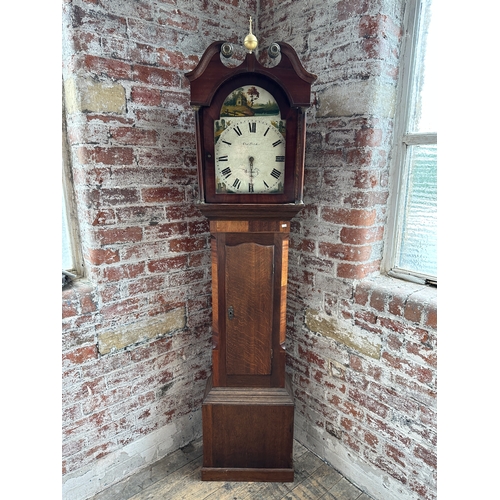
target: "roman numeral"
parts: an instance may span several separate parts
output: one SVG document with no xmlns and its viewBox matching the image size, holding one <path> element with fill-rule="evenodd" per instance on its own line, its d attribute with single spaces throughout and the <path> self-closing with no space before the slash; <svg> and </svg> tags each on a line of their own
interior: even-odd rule
<svg viewBox="0 0 500 500">
<path fill-rule="evenodd" d="M 285 158 L 284 156 L 276 156 L 276 162 L 284 162 Z"/>
<path fill-rule="evenodd" d="M 277 141 L 272 144 L 273 146 L 274 147 L 275 147 L 282 143 L 282 140 L 279 140 Z"/>
<path fill-rule="evenodd" d="M 268 127 L 265 132 L 264 135 L 265 136 L 266 136 L 270 129 L 270 127 Z"/>
<path fill-rule="evenodd" d="M 226 155 L 224 156 L 220 156 L 218 159 L 218 161 L 228 161 L 228 156 Z"/>
<path fill-rule="evenodd" d="M 222 140 L 222 142 L 228 145 L 229 145 L 233 144 L 225 140 Z"/>
<path fill-rule="evenodd" d="M 239 127 L 237 126 L 233 128 L 233 129 L 239 137 L 240 136 L 242 135 L 242 133 Z"/>
<path fill-rule="evenodd" d="M 271 171 L 271 176 L 272 176 L 277 179 L 281 176 L 281 172 L 279 170 L 275 169 L 273 169 L 272 173 Z"/>
<path fill-rule="evenodd" d="M 267 189 L 268 187 L 269 189 L 269 186 L 264 180 L 263 182 Z"/>
<path fill-rule="evenodd" d="M 254 187 L 252 183 L 250 183 L 249 186 L 249 192 L 252 193 L 254 192 Z"/>
<path fill-rule="evenodd" d="M 234 188 L 239 189 L 241 184 L 241 182 L 238 178 L 234 181 L 233 186 Z"/>
<path fill-rule="evenodd" d="M 228 167 L 227 167 L 221 171 L 221 173 L 226 179 L 231 176 L 231 169 Z"/>
<path fill-rule="evenodd" d="M 252 133 L 256 133 L 256 123 L 249 123 L 249 131 Z"/>
</svg>

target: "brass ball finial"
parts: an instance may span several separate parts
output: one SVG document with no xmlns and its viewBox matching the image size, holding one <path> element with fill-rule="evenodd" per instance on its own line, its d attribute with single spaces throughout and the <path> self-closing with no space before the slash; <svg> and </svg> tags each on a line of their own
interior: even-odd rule
<svg viewBox="0 0 500 500">
<path fill-rule="evenodd" d="M 250 15 L 249 24 L 249 34 L 245 37 L 244 41 L 244 45 L 250 54 L 257 48 L 258 44 L 258 40 L 252 32 L 252 18 Z"/>
</svg>

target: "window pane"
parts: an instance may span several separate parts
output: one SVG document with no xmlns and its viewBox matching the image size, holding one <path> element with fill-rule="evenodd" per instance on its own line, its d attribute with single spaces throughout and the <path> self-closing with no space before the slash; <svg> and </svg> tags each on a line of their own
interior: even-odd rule
<svg viewBox="0 0 500 500">
<path fill-rule="evenodd" d="M 415 66 L 415 83 L 413 91 L 414 115 L 408 131 L 420 133 L 433 132 L 437 132 L 437 70 L 438 58 L 436 30 L 436 22 L 432 13 L 436 1 L 426 0 L 423 3 L 419 34 L 418 35 Z"/>
<path fill-rule="evenodd" d="M 403 218 L 401 241 L 396 263 L 398 268 L 437 277 L 437 145 L 426 145 L 424 146 L 409 146 L 407 154 L 408 171 L 408 180 Z"/>
<path fill-rule="evenodd" d="M 74 269 L 71 247 L 71 240 L 69 234 L 65 203 L 64 197 L 64 193 L 62 193 L 62 270 L 70 270 Z"/>
</svg>

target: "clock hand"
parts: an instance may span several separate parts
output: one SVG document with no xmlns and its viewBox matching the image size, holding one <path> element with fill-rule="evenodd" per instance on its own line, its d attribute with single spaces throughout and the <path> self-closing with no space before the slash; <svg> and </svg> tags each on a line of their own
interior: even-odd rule
<svg viewBox="0 0 500 500">
<path fill-rule="evenodd" d="M 249 157 L 250 168 L 250 172 L 249 191 L 252 192 L 253 192 L 253 185 L 254 167 L 253 168 L 254 157 L 252 156 Z"/>
</svg>

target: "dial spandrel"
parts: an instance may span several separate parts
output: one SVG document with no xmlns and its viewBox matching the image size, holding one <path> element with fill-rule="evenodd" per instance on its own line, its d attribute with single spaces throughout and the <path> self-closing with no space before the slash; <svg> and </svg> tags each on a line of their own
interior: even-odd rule
<svg viewBox="0 0 500 500">
<path fill-rule="evenodd" d="M 285 161 L 285 120 L 281 119 L 279 107 L 272 95 L 263 88 L 255 86 L 244 86 L 233 91 L 225 100 L 221 110 L 220 117 L 214 124 L 216 193 L 253 194 L 284 193 Z"/>
</svg>

